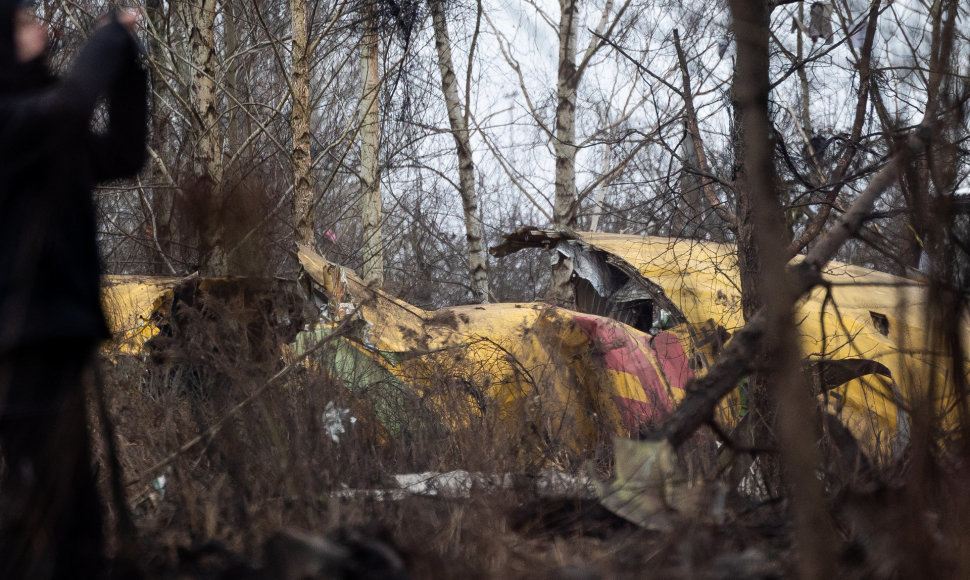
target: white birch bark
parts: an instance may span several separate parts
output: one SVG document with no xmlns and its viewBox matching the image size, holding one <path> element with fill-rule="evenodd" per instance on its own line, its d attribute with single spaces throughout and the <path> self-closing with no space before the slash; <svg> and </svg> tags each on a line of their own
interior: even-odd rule
<svg viewBox="0 0 970 580">
<path fill-rule="evenodd" d="M 451 130 L 455 143 L 459 166 L 459 186 L 463 207 L 471 288 L 474 303 L 488 303 L 489 293 L 487 267 L 483 245 L 482 227 L 475 182 L 475 168 L 468 129 L 459 95 L 453 63 L 443 0 L 429 0 L 432 18 L 442 89 L 446 104 Z"/>
<path fill-rule="evenodd" d="M 577 89 L 579 78 L 576 63 L 576 28 L 579 24 L 577 0 L 560 0 L 559 47 L 556 122 L 553 144 L 556 158 L 555 173 L 555 194 L 553 210 L 553 226 L 557 229 L 572 229 L 575 224 L 577 196 L 575 166 L 576 147 L 575 142 L 575 122 Z M 551 280 L 552 299 L 558 306 L 571 307 L 575 303 L 574 291 L 571 283 L 572 269 L 571 259 L 557 254 L 553 266 Z"/>
<path fill-rule="evenodd" d="M 207 189 L 210 197 L 207 207 L 210 214 L 204 221 L 207 225 L 201 233 L 202 243 L 202 274 L 210 276 L 225 276 L 229 274 L 228 248 L 226 247 L 224 222 L 219 215 L 223 209 L 221 142 L 216 94 L 216 64 L 214 27 L 216 12 L 216 0 L 195 0 L 184 4 L 188 34 L 190 67 L 188 83 L 194 146 L 192 162 L 192 173 L 200 194 L 204 194 Z"/>
<path fill-rule="evenodd" d="M 151 191 L 151 213 L 154 219 L 152 235 L 155 241 L 156 253 L 153 260 L 153 274 L 175 274 L 170 265 L 169 259 L 172 253 L 172 221 L 174 206 L 174 189 L 162 184 L 166 182 L 166 171 L 160 160 L 153 160 L 151 164 L 151 183 L 154 184 Z M 166 90 L 166 85 L 158 70 L 160 66 L 156 65 L 151 75 L 152 109 L 150 145 L 156 151 L 164 151 L 163 147 L 169 142 L 167 111 L 161 106 L 161 96 Z M 165 25 L 165 16 L 161 0 L 147 0 L 145 4 L 149 25 L 156 33 L 149 36 L 147 46 L 148 58 L 155 63 L 161 63 L 165 60 L 162 46 L 158 36 Z"/>
<path fill-rule="evenodd" d="M 383 282 L 383 248 L 381 227 L 382 213 L 378 157 L 380 138 L 380 130 L 378 113 L 379 75 L 379 48 L 376 17 L 373 4 L 367 3 L 364 8 L 361 60 L 362 88 L 360 137 L 361 141 L 361 164 L 360 173 L 362 216 L 363 253 L 362 278 L 370 284 L 381 286 Z"/>
</svg>

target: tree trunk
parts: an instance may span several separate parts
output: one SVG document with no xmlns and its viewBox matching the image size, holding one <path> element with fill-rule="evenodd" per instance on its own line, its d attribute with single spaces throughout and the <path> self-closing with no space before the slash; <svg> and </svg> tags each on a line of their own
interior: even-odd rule
<svg viewBox="0 0 970 580">
<path fill-rule="evenodd" d="M 152 234 L 155 239 L 155 255 L 152 261 L 152 270 L 154 274 L 169 275 L 173 273 L 169 267 L 173 244 L 172 235 L 172 221 L 174 205 L 174 190 L 167 182 L 167 175 L 159 160 L 154 160 L 151 165 L 151 211 L 154 221 Z M 152 149 L 160 155 L 166 150 L 169 137 L 168 126 L 168 115 L 161 105 L 159 96 L 168 90 L 166 84 L 159 71 L 162 67 L 158 66 L 153 69 L 151 76 L 151 84 L 153 105 L 152 109 L 150 142 Z M 159 36 L 165 33 L 166 21 L 162 0 L 146 0 L 146 13 L 151 27 Z M 165 59 L 163 48 L 159 39 L 154 35 L 150 35 L 147 46 L 148 56 L 152 61 L 161 64 Z"/>
<path fill-rule="evenodd" d="M 360 137 L 361 141 L 361 165 L 360 172 L 362 215 L 363 254 L 362 277 L 367 283 L 379 286 L 383 286 L 383 248 L 381 227 L 382 211 L 379 175 L 379 158 L 380 129 L 378 113 L 379 78 L 379 47 L 377 31 L 377 17 L 373 3 L 367 3 L 364 8 L 361 60 L 362 88 Z"/>
<path fill-rule="evenodd" d="M 224 1 L 223 8 L 226 14 L 224 22 L 225 36 L 226 71 L 224 76 L 227 92 L 233 95 L 238 103 L 250 103 L 250 81 L 248 75 L 251 57 L 245 54 L 243 39 L 240 35 L 240 25 L 247 17 L 240 2 Z M 247 157 L 239 150 L 246 146 L 247 139 L 251 133 L 251 122 L 246 110 L 242 107 L 233 107 L 233 111 L 228 116 L 228 127 L 227 136 L 228 148 L 234 159 L 233 167 L 243 167 L 245 172 Z"/>
<path fill-rule="evenodd" d="M 433 266 L 427 255 L 430 246 L 427 232 L 432 231 L 432 225 L 427 223 L 419 200 L 414 210 L 414 216 L 408 232 L 408 240 L 411 246 L 414 261 L 410 269 L 414 276 L 415 282 L 412 292 L 413 304 L 423 309 L 430 310 L 434 308 L 434 296 L 432 282 L 434 278 Z"/>
<path fill-rule="evenodd" d="M 290 122 L 292 137 L 291 166 L 294 189 L 294 216 L 296 223 L 296 240 L 300 244 L 316 247 L 314 233 L 314 222 L 312 213 L 314 186 L 311 163 L 310 62 L 308 50 L 307 0 L 289 0 L 292 28 L 291 73 L 292 103 Z"/>
<path fill-rule="evenodd" d="M 742 313 L 745 321 L 751 321 L 765 304 L 763 292 L 773 292 L 772 288 L 765 288 L 762 248 L 757 212 L 757 187 L 765 187 L 764 174 L 774 176 L 770 152 L 749 151 L 750 147 L 760 148 L 771 142 L 770 128 L 754 123 L 760 134 L 750 134 L 752 122 L 745 120 L 745 108 L 749 109 L 748 116 L 757 115 L 749 110 L 761 107 L 761 92 L 768 90 L 761 86 L 756 65 L 743 61 L 739 55 L 735 71 L 732 90 L 733 142 L 735 182 L 737 255 L 741 296 Z M 777 446 L 774 429 L 775 407 L 769 388 L 767 373 L 757 371 L 749 376 L 741 394 L 750 415 L 738 437 L 746 443 L 769 449 Z M 744 26 L 746 30 L 734 32 L 744 34 L 744 48 L 747 55 L 754 55 L 767 68 L 767 38 L 761 38 L 769 25 L 767 11 L 762 11 L 764 0 L 751 0 L 757 6 L 743 23 L 735 16 L 735 26 Z M 782 482 L 780 463 L 775 455 L 763 454 L 759 459 L 759 469 L 766 492 L 773 495 L 780 495 Z M 760 369 L 766 366 L 769 355 L 761 354 L 762 359 L 753 367 Z M 749 164 L 754 159 L 761 163 L 765 163 L 765 154 L 769 162 L 767 167 L 753 167 Z M 739 51 L 743 48 L 739 39 Z"/>
<path fill-rule="evenodd" d="M 216 76 L 216 62 L 214 28 L 216 12 L 216 0 L 195 0 L 184 4 L 188 33 L 190 69 L 188 83 L 188 101 L 190 108 L 194 146 L 191 164 L 191 172 L 195 194 L 208 196 L 205 205 L 207 214 L 201 222 L 201 274 L 208 276 L 225 276 L 229 274 L 229 262 L 225 236 L 225 225 L 221 215 L 224 209 L 221 140 L 215 80 Z"/>
<path fill-rule="evenodd" d="M 459 185 L 463 206 L 472 297 L 474 303 L 487 303 L 489 298 L 488 279 L 477 193 L 475 186 L 475 169 L 470 140 L 470 136 L 462 109 L 452 60 L 450 39 L 448 33 L 443 0 L 429 0 L 432 17 L 442 88 L 447 108 L 451 130 L 455 143 L 459 166 Z"/>
<path fill-rule="evenodd" d="M 610 182 L 607 180 L 600 184 L 597 190 L 594 200 L 594 209 L 590 224 L 590 231 L 597 232 L 599 228 L 599 222 L 601 217 L 603 205 Z M 609 139 L 604 142 L 604 149 L 602 169 L 603 175 L 610 171 L 612 163 L 612 151 L 611 140 Z"/>
<path fill-rule="evenodd" d="M 767 320 L 766 339 L 770 345 L 756 367 L 765 370 L 752 375 L 749 403 L 756 435 L 775 433 L 771 440 L 756 436 L 759 446 L 777 446 L 782 470 L 794 513 L 796 541 L 800 547 L 799 562 L 800 577 L 806 580 L 832 578 L 832 526 L 826 510 L 823 491 L 816 475 L 819 459 L 815 443 L 818 439 L 812 390 L 801 370 L 799 349 L 792 308 L 798 291 L 786 273 L 786 248 L 788 243 L 773 162 L 772 129 L 768 114 L 770 11 L 766 0 L 732 0 L 730 4 L 738 46 L 737 68 L 735 72 L 734 95 L 740 123 L 737 127 L 742 158 L 738 192 L 738 247 L 745 321 L 751 322 L 757 313 L 751 308 L 764 304 Z M 760 465 L 775 480 L 771 461 Z"/>
<path fill-rule="evenodd" d="M 810 139 L 814 134 L 814 129 L 811 117 L 810 96 L 810 85 L 808 77 L 807 67 L 803 66 L 799 66 L 797 72 L 799 83 L 800 120 L 805 133 Z M 796 62 L 803 62 L 805 52 L 804 41 L 804 35 L 799 31 L 796 35 Z M 804 22 L 804 4 L 799 2 L 798 11 L 798 17 L 799 21 Z M 812 159 L 813 165 L 817 165 L 817 159 Z"/>
<path fill-rule="evenodd" d="M 555 176 L 555 195 L 553 211 L 553 226 L 557 229 L 570 229 L 575 226 L 577 198 L 575 166 L 576 149 L 575 142 L 575 125 L 577 90 L 579 79 L 576 63 L 576 44 L 578 20 L 577 0 L 560 0 L 559 46 L 556 119 L 554 149 L 556 157 Z M 551 281 L 552 301 L 561 307 L 573 307 L 575 303 L 574 290 L 570 281 L 572 276 L 572 258 L 558 254 L 553 267 Z"/>
<path fill-rule="evenodd" d="M 684 167 L 682 171 L 681 194 L 686 206 L 685 211 L 675 213 L 675 218 L 672 222 L 672 234 L 685 237 L 703 238 L 711 234 L 709 226 L 715 222 L 708 214 L 708 209 L 713 209 L 729 228 L 735 227 L 736 217 L 719 203 L 712 183 L 707 175 L 711 174 L 699 128 L 687 60 L 681 44 L 678 29 L 673 29 L 674 44 L 682 76 L 682 89 L 685 111 Z M 715 235 L 715 241 L 721 241 L 723 235 Z"/>
</svg>

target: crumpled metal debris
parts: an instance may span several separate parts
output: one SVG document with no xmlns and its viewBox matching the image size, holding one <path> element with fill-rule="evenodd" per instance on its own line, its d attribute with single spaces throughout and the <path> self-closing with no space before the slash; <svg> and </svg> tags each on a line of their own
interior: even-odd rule
<svg viewBox="0 0 970 580">
<path fill-rule="evenodd" d="M 325 432 L 330 439 L 339 444 L 340 436 L 348 431 L 344 424 L 353 425 L 357 421 L 356 417 L 352 417 L 350 408 L 338 408 L 333 401 L 329 401 L 321 417 L 322 424 Z"/>
<path fill-rule="evenodd" d="M 675 518 L 679 516 L 692 517 L 703 516 L 717 521 L 723 518 L 725 490 L 721 486 L 691 481 L 679 464 L 676 452 L 667 440 L 653 441 L 638 441 L 622 438 L 614 438 L 615 476 L 612 482 L 596 482 L 601 504 L 614 513 L 631 522 L 647 529 L 662 531 L 672 531 Z"/>
</svg>

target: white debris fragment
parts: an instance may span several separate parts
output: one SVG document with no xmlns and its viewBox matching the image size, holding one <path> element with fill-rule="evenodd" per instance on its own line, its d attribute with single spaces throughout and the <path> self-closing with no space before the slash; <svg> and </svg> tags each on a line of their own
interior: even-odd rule
<svg viewBox="0 0 970 580">
<path fill-rule="evenodd" d="M 164 497 L 166 488 L 167 479 L 165 475 L 161 475 L 156 478 L 152 481 L 151 485 L 154 491 L 150 493 L 153 501 L 157 501 Z"/>
<path fill-rule="evenodd" d="M 473 488 L 481 489 L 510 487 L 511 483 L 509 476 L 505 475 L 486 475 L 468 472 L 464 470 L 456 470 L 442 473 L 430 472 L 394 475 L 394 477 L 399 487 L 413 494 L 419 495 L 464 498 L 470 497 Z"/>
<path fill-rule="evenodd" d="M 342 302 L 337 305 L 336 312 L 336 316 L 339 321 L 346 317 L 353 315 L 357 312 L 357 308 L 355 304 L 351 302 Z"/>
<path fill-rule="evenodd" d="M 397 488 L 387 489 L 342 489 L 331 493 L 331 497 L 340 498 L 367 497 L 382 501 L 398 501 L 410 496 L 440 497 L 453 499 L 470 498 L 473 492 L 490 492 L 515 489 L 531 489 L 541 497 L 575 497 L 592 499 L 596 497 L 596 488 L 593 478 L 587 475 L 571 474 L 551 469 L 534 474 L 514 473 L 498 473 L 492 474 L 473 472 L 459 469 L 447 472 L 428 472 L 397 474 L 393 476 Z"/>
<path fill-rule="evenodd" d="M 349 426 L 356 423 L 357 419 L 350 414 L 351 410 L 348 408 L 339 408 L 334 405 L 333 401 L 329 401 L 321 418 L 324 430 L 329 438 L 336 443 L 339 443 L 340 435 L 346 433 L 345 420 Z"/>
<path fill-rule="evenodd" d="M 549 497 L 562 495 L 593 496 L 594 488 L 588 477 L 572 475 L 552 470 L 543 471 L 536 475 L 506 473 L 502 474 L 486 474 L 469 472 L 464 469 L 441 473 L 435 472 L 400 474 L 394 476 L 396 482 L 400 488 L 412 494 L 418 495 L 463 498 L 470 497 L 472 490 L 489 491 L 519 487 L 532 487 L 541 495 Z"/>
</svg>

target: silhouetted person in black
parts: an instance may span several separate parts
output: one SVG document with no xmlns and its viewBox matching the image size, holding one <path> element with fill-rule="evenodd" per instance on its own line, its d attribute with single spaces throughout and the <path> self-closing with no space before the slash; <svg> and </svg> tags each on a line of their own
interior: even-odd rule
<svg viewBox="0 0 970 580">
<path fill-rule="evenodd" d="M 138 15 L 130 10 L 105 20 L 92 35 L 64 77 L 56 78 L 47 69 L 47 31 L 24 0 L 0 0 L 0 449 L 4 463 L 0 495 L 0 578 L 92 578 L 101 575 L 103 556 L 102 508 L 92 471 L 83 383 L 91 372 L 96 346 L 109 335 L 100 304 L 100 273 L 92 189 L 98 182 L 135 175 L 145 160 L 147 77 L 138 63 L 138 46 L 131 33 Z M 109 119 L 103 132 L 92 130 L 93 110 L 103 98 Z"/>
</svg>

